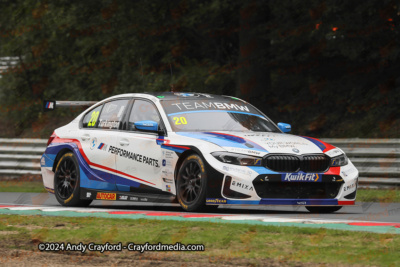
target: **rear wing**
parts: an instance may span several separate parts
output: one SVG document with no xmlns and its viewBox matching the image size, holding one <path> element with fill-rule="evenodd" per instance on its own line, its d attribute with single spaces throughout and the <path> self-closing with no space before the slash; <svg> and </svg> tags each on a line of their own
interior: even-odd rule
<svg viewBox="0 0 400 267">
<path fill-rule="evenodd" d="M 95 101 L 60 101 L 50 100 L 46 100 L 44 101 L 43 102 L 43 108 L 45 112 L 48 111 L 52 111 L 56 109 L 57 106 L 57 108 L 68 107 L 73 107 L 90 106 L 99 102 Z"/>
</svg>

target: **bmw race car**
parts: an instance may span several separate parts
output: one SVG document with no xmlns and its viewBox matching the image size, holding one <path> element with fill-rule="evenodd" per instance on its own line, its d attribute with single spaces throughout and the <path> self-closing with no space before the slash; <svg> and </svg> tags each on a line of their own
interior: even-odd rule
<svg viewBox="0 0 400 267">
<path fill-rule="evenodd" d="M 355 204 L 358 176 L 358 171 L 341 149 L 314 138 L 287 134 L 291 129 L 290 124 L 280 123 L 276 124 L 251 104 L 235 97 L 195 93 L 141 93 L 117 95 L 98 102 L 76 102 L 46 101 L 43 106 L 47 111 L 57 107 L 94 104 L 68 124 L 55 130 L 41 159 L 41 170 L 45 188 L 55 196 L 60 204 L 66 206 L 87 206 L 94 200 L 179 203 L 184 210 L 193 211 L 212 206 L 237 204 L 244 205 L 302 205 L 312 212 L 335 212 L 343 206 Z"/>
</svg>

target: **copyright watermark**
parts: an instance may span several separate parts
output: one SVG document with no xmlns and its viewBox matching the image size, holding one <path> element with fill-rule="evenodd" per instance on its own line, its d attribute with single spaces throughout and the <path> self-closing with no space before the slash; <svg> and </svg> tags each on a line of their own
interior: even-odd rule
<svg viewBox="0 0 400 267">
<path fill-rule="evenodd" d="M 129 251 L 137 251 L 141 253 L 148 251 L 205 251 L 205 246 L 201 244 L 189 244 L 185 245 L 180 243 L 170 244 L 164 244 L 160 243 L 156 244 L 150 244 L 147 242 L 144 244 L 136 244 L 132 242 L 126 244 L 122 244 L 121 242 L 114 244 L 109 243 L 101 244 L 91 243 L 85 244 L 81 242 L 77 244 L 69 243 L 42 243 L 38 244 L 38 249 L 41 251 L 77 251 L 83 253 L 87 251 L 105 252 L 126 250 Z"/>
</svg>

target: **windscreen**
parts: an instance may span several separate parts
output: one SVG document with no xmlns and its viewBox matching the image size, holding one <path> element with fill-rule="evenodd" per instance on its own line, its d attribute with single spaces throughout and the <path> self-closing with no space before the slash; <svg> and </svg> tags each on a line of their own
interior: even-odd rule
<svg viewBox="0 0 400 267">
<path fill-rule="evenodd" d="M 216 101 L 210 100 L 163 100 L 161 103 L 168 117 L 169 122 L 174 132 L 193 132 L 216 131 L 230 131 L 253 132 L 280 132 L 278 128 L 267 118 L 261 114 L 254 107 L 247 103 L 237 100 L 220 100 Z"/>
</svg>

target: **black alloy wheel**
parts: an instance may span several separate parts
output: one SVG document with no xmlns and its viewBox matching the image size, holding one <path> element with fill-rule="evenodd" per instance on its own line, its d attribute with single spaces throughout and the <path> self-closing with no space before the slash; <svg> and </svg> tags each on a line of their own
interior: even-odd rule
<svg viewBox="0 0 400 267">
<path fill-rule="evenodd" d="M 72 195 L 74 190 L 77 185 L 77 169 L 74 162 L 73 162 L 72 158 L 66 158 L 61 162 L 60 167 L 60 169 L 57 176 L 58 181 L 56 190 L 61 199 L 67 200 L 65 199 L 67 199 Z"/>
<path fill-rule="evenodd" d="M 184 169 L 183 173 L 181 174 L 182 182 L 179 186 L 180 187 L 181 197 L 186 203 L 190 203 L 196 200 L 196 198 L 200 195 L 201 191 L 201 172 L 200 165 L 196 162 L 192 161 L 187 164 Z"/>
<path fill-rule="evenodd" d="M 193 154 L 185 159 L 182 164 L 179 170 L 177 180 L 177 197 L 179 202 L 183 209 L 190 211 L 199 210 L 205 207 L 205 201 L 207 178 L 206 172 L 203 161 L 199 155 Z"/>
<path fill-rule="evenodd" d="M 93 200 L 80 200 L 80 171 L 77 159 L 76 158 L 73 153 L 69 152 L 64 154 L 60 159 L 57 164 L 54 177 L 54 192 L 57 200 L 61 205 L 66 206 L 88 206 Z"/>
</svg>

